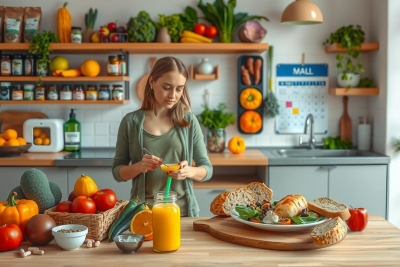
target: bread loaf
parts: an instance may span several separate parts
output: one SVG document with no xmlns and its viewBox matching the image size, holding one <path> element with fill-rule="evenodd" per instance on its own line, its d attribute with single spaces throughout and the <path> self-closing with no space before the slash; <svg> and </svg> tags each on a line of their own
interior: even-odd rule
<svg viewBox="0 0 400 267">
<path fill-rule="evenodd" d="M 264 202 L 264 201 L 271 202 L 272 200 L 273 194 L 273 190 L 272 190 L 265 185 L 264 183 L 257 182 L 253 182 L 247 185 L 247 189 L 251 190 L 253 193 L 255 198 L 255 202 L 265 203 Z"/>
<path fill-rule="evenodd" d="M 347 226 L 345 222 L 339 217 L 335 217 L 321 224 L 316 226 L 311 233 L 311 237 L 314 243 L 318 246 L 328 246 L 339 242 L 346 236 L 347 232 Z"/>
<path fill-rule="evenodd" d="M 308 203 L 308 209 L 316 212 L 329 218 L 333 218 L 338 216 L 342 219 L 344 220 L 348 220 L 351 216 L 347 206 L 345 204 L 339 203 L 332 199 L 328 197 L 323 197 L 315 199 L 314 200 Z"/>
<path fill-rule="evenodd" d="M 246 188 L 237 188 L 239 189 L 224 192 L 215 197 L 210 206 L 210 210 L 213 214 L 223 216 L 230 216 L 231 210 L 237 205 L 245 205 L 249 204 L 254 203 L 254 193 Z"/>
<path fill-rule="evenodd" d="M 280 217 L 284 217 L 289 218 L 300 215 L 302 211 L 302 210 L 307 208 L 307 202 L 305 198 L 301 195 L 288 195 L 282 199 L 276 204 L 274 212 Z"/>
</svg>

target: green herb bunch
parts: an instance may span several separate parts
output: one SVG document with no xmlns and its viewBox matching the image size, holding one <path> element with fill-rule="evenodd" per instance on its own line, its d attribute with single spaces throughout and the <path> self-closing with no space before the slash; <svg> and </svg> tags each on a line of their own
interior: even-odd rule
<svg viewBox="0 0 400 267">
<path fill-rule="evenodd" d="M 340 140 L 340 136 L 338 136 L 334 138 L 332 137 L 328 137 L 324 138 L 324 144 L 323 148 L 326 149 L 351 149 L 353 145 L 352 141 L 351 140 L 343 141 Z"/>
<path fill-rule="evenodd" d="M 175 14 L 168 16 L 163 15 L 165 14 L 159 14 L 159 22 L 156 22 L 155 25 L 158 29 L 163 28 L 167 28 L 172 41 L 173 42 L 179 42 L 182 33 L 184 29 L 184 25 L 179 14 Z"/>
<path fill-rule="evenodd" d="M 209 109 L 206 105 L 203 105 L 204 109 L 202 113 L 199 115 L 197 117 L 200 123 L 201 124 L 205 127 L 209 129 L 221 129 L 225 128 L 230 125 L 233 125 L 235 121 L 234 114 L 233 112 L 224 111 L 228 108 L 227 107 L 225 103 L 219 103 L 217 109 L 212 109 L 214 110 Z"/>
<path fill-rule="evenodd" d="M 131 42 L 150 42 L 154 41 L 156 34 L 156 28 L 153 21 L 151 19 L 149 14 L 145 11 L 140 11 L 137 16 L 138 17 L 131 17 L 128 22 L 127 25 L 128 40 Z"/>
<path fill-rule="evenodd" d="M 194 27 L 194 25 L 198 22 L 198 18 L 197 11 L 193 8 L 189 6 L 188 5 L 185 9 L 185 13 L 181 14 L 180 13 L 180 18 L 183 24 L 184 30 L 186 30 L 193 31 Z"/>
</svg>

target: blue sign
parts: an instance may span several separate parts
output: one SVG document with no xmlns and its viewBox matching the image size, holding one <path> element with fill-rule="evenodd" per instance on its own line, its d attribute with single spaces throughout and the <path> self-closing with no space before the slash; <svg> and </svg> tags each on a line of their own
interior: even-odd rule
<svg viewBox="0 0 400 267">
<path fill-rule="evenodd" d="M 299 64 L 278 64 L 277 67 L 277 77 L 324 77 L 328 76 L 328 65 L 326 64 L 307 64 L 303 65 Z"/>
</svg>

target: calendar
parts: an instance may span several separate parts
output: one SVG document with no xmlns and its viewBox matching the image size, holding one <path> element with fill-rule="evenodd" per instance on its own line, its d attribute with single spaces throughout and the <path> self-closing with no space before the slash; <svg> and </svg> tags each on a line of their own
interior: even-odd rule
<svg viewBox="0 0 400 267">
<path fill-rule="evenodd" d="M 328 130 L 328 64 L 307 64 L 303 65 L 297 64 L 278 64 L 276 74 L 276 88 L 275 93 L 280 107 L 279 114 L 276 118 L 276 134 L 293 134 L 304 133 L 305 120 L 308 114 L 312 114 L 314 118 L 314 133 L 327 134 Z"/>
</svg>

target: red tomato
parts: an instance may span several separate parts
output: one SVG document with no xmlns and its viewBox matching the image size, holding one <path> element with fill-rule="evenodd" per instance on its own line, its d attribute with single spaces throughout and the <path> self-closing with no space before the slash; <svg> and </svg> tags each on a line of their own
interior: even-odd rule
<svg viewBox="0 0 400 267">
<path fill-rule="evenodd" d="M 23 239 L 23 234 L 20 228 L 15 224 L 12 224 L 8 225 L 0 225 L 0 250 L 1 252 L 13 250 L 19 247 Z"/>
<path fill-rule="evenodd" d="M 100 211 L 105 211 L 110 209 L 114 207 L 117 201 L 117 197 L 114 191 L 110 189 L 102 189 L 98 191 L 97 191 L 92 197 L 96 205 L 97 210 Z"/>
<path fill-rule="evenodd" d="M 205 33 L 205 35 L 209 38 L 213 38 L 217 36 L 218 34 L 218 30 L 216 26 L 212 25 L 212 26 L 207 27 Z"/>
<path fill-rule="evenodd" d="M 351 216 L 346 222 L 349 228 L 353 231 L 360 231 L 364 230 L 367 225 L 368 221 L 368 213 L 366 209 L 364 208 L 352 208 L 348 210 L 350 211 Z"/>
<path fill-rule="evenodd" d="M 194 27 L 193 31 L 198 34 L 203 35 L 205 34 L 207 26 L 204 24 L 195 24 Z"/>
<path fill-rule="evenodd" d="M 63 201 L 59 203 L 56 207 L 55 211 L 58 212 L 71 212 L 71 208 L 72 202 L 70 201 Z"/>
<path fill-rule="evenodd" d="M 95 213 L 96 209 L 96 207 L 95 203 L 91 198 L 84 196 L 77 196 L 72 203 L 71 210 L 72 213 L 84 213 L 91 214 Z"/>
</svg>

